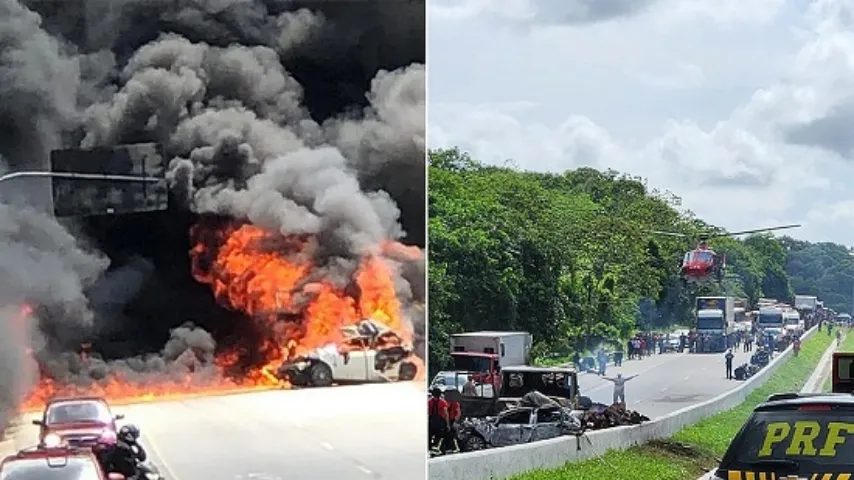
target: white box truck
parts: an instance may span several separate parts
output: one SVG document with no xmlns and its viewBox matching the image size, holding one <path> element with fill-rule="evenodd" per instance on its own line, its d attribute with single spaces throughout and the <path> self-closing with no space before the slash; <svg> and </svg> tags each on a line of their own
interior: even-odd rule
<svg viewBox="0 0 854 480">
<path fill-rule="evenodd" d="M 518 366 L 530 364 L 530 356 L 533 340 L 532 335 L 526 332 L 481 331 L 456 334 L 451 336 L 451 354 L 454 359 L 456 370 L 483 371 L 483 368 L 471 368 L 475 365 L 468 365 L 470 358 L 488 358 L 494 361 L 493 367 Z"/>
<path fill-rule="evenodd" d="M 697 297 L 696 302 L 695 316 L 696 314 L 697 351 L 704 353 L 709 352 L 723 352 L 732 344 L 732 336 L 735 331 L 735 297 Z"/>
<path fill-rule="evenodd" d="M 801 295 L 795 295 L 794 308 L 800 311 L 815 311 L 817 306 L 818 300 L 816 296 Z"/>
</svg>

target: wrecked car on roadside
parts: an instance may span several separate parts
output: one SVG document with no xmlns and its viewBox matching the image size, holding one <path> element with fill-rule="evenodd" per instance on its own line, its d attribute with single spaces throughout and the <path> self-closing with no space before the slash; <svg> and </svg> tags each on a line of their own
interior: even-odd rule
<svg viewBox="0 0 854 480">
<path fill-rule="evenodd" d="M 464 419 L 459 425 L 457 435 L 462 449 L 466 451 L 472 451 L 534 442 L 566 435 L 574 435 L 582 433 L 582 426 L 580 420 L 572 414 L 571 409 L 555 405 L 510 408 L 494 417 Z"/>
<path fill-rule="evenodd" d="M 414 380 L 418 372 L 412 345 L 408 344 L 395 332 L 383 323 L 373 319 L 366 319 L 355 325 L 342 327 L 343 341 L 337 344 L 329 344 L 314 350 L 305 355 L 286 361 L 277 371 L 278 377 L 288 381 L 295 386 L 311 386 L 322 387 L 344 382 L 361 383 L 376 382 L 405 381 Z"/>
</svg>

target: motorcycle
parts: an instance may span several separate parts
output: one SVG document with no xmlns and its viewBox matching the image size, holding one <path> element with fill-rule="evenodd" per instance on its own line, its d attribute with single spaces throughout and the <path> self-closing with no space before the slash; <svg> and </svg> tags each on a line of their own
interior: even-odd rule
<svg viewBox="0 0 854 480">
<path fill-rule="evenodd" d="M 93 450 L 104 471 L 108 473 L 109 480 L 164 480 L 156 466 L 147 461 L 147 455 L 144 449 L 138 442 L 140 434 L 139 428 L 134 425 L 125 425 L 120 431 L 116 438 L 104 438 Z"/>
</svg>

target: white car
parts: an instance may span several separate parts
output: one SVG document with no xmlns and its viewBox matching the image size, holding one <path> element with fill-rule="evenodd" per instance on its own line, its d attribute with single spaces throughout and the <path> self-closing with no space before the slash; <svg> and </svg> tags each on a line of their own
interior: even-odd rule
<svg viewBox="0 0 854 480">
<path fill-rule="evenodd" d="M 473 372 L 440 371 L 433 379 L 428 390 L 428 394 L 434 388 L 438 388 L 443 391 L 452 390 L 456 390 L 462 393 L 464 384 L 466 384 L 468 377 L 473 375 Z M 495 395 L 493 385 L 475 382 L 474 385 L 475 387 L 473 396 L 480 397 L 491 398 Z"/>
<path fill-rule="evenodd" d="M 286 362 L 278 370 L 277 375 L 296 386 L 313 386 L 322 387 L 344 382 L 366 383 L 371 382 L 406 381 L 415 379 L 419 368 L 413 361 L 413 350 L 411 345 L 406 345 L 398 335 L 387 326 L 375 320 L 367 319 L 354 326 L 343 327 L 342 331 L 346 340 L 340 344 L 329 344 L 313 351 L 308 354 Z"/>
</svg>

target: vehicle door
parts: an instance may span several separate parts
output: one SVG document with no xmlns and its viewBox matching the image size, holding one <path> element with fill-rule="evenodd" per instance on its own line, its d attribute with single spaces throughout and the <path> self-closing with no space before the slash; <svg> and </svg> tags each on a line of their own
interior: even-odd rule
<svg viewBox="0 0 854 480">
<path fill-rule="evenodd" d="M 563 408 L 555 406 L 537 408 L 533 413 L 531 425 L 523 427 L 523 442 L 532 442 L 557 437 L 562 435 L 562 418 Z"/>
<path fill-rule="evenodd" d="M 530 427 L 532 420 L 533 409 L 525 407 L 523 408 L 518 408 L 503 412 L 498 417 L 492 437 L 489 441 L 492 446 L 499 447 L 514 445 L 526 442 L 523 439 L 523 429 L 530 438 L 530 428 L 524 427 Z"/>
<path fill-rule="evenodd" d="M 352 381 L 357 382 L 370 380 L 369 371 L 373 366 L 372 357 L 369 365 L 368 362 L 368 351 L 365 346 L 357 341 L 347 343 L 345 352 L 341 354 L 337 360 L 338 364 L 335 370 L 336 374 L 335 376 L 336 380 Z"/>
</svg>

